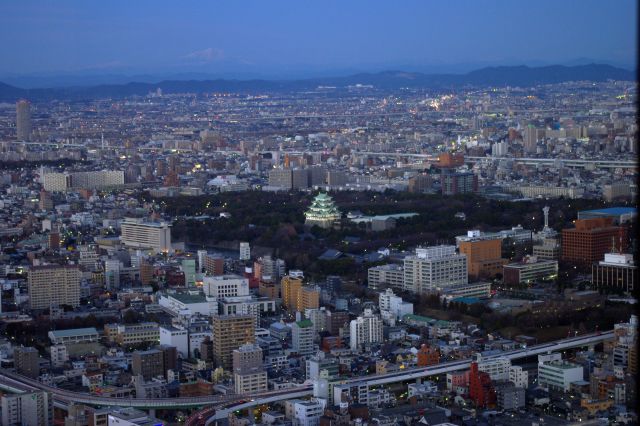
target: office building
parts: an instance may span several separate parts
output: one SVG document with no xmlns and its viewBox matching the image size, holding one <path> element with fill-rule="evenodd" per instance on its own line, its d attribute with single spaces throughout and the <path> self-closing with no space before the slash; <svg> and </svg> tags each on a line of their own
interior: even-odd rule
<svg viewBox="0 0 640 426">
<path fill-rule="evenodd" d="M 314 400 L 306 401 L 296 400 L 293 405 L 293 426 L 318 426 L 320 423 L 320 417 L 323 415 L 325 406 L 318 400 Z"/>
<path fill-rule="evenodd" d="M 374 314 L 371 309 L 365 309 L 363 314 L 350 322 L 350 346 L 352 350 L 357 350 L 364 345 L 375 343 L 379 343 L 383 341 L 383 323 L 380 317 Z"/>
<path fill-rule="evenodd" d="M 196 259 L 192 258 L 188 258 L 181 261 L 181 268 L 185 278 L 185 287 L 195 287 L 196 283 Z"/>
<path fill-rule="evenodd" d="M 28 278 L 29 305 L 30 309 L 49 309 L 51 305 L 68 305 L 74 307 L 79 306 L 80 298 L 80 285 L 81 273 L 78 265 L 45 265 L 43 266 L 34 266 L 29 269 Z"/>
<path fill-rule="evenodd" d="M 555 238 L 544 238 L 540 244 L 534 244 L 532 250 L 532 254 L 539 259 L 544 260 L 558 260 L 560 256 L 560 246 L 559 241 Z"/>
<path fill-rule="evenodd" d="M 478 192 L 478 176 L 472 172 L 461 172 L 450 169 L 443 169 L 441 175 L 441 189 L 442 195 L 453 195 Z"/>
<path fill-rule="evenodd" d="M 259 345 L 248 343 L 241 346 L 233 351 L 233 367 L 235 392 L 239 394 L 248 393 L 267 391 L 267 374 L 263 366 L 263 352 Z"/>
<path fill-rule="evenodd" d="M 309 187 L 309 170 L 301 168 L 297 168 L 292 170 L 291 171 L 291 185 L 292 189 L 305 189 Z"/>
<path fill-rule="evenodd" d="M 33 347 L 16 347 L 14 350 L 14 366 L 17 373 L 33 379 L 37 378 L 40 374 L 39 361 L 39 352 Z"/>
<path fill-rule="evenodd" d="M 189 358 L 190 354 L 189 345 L 189 334 L 187 329 L 177 326 L 163 325 L 159 327 L 159 341 L 161 345 L 175 347 L 177 352 L 181 355 L 182 358 Z"/>
<path fill-rule="evenodd" d="M 124 185 L 124 171 L 113 171 L 106 170 L 102 171 L 77 172 L 71 173 L 43 173 L 42 178 L 43 187 L 46 191 L 55 192 L 64 192 L 77 189 L 102 189 L 112 187 L 120 186 Z"/>
<path fill-rule="evenodd" d="M 480 231 L 476 230 L 468 231 L 467 236 L 462 236 L 456 237 L 459 252 L 466 255 L 468 273 L 470 278 L 475 279 L 488 278 L 493 277 L 497 274 L 502 272 L 503 265 L 507 263 L 507 260 L 502 258 L 502 236 L 498 234 L 483 235 Z"/>
<path fill-rule="evenodd" d="M 133 352 L 131 361 L 132 369 L 132 374 L 135 376 L 141 375 L 146 381 L 156 377 L 165 375 L 164 360 L 164 356 L 162 351 L 155 349 L 144 351 L 137 351 Z"/>
<path fill-rule="evenodd" d="M 526 256 L 521 262 L 511 263 L 503 266 L 503 281 L 505 285 L 515 286 L 522 285 L 529 285 L 539 281 L 546 281 L 556 279 L 558 274 L 558 262 L 555 260 L 545 260 L 539 259 L 534 256 Z"/>
<path fill-rule="evenodd" d="M 292 323 L 291 329 L 292 327 L 292 349 L 301 356 L 308 356 L 313 355 L 316 351 L 314 343 L 314 338 L 315 336 L 313 323 L 307 319 L 306 319 Z"/>
<path fill-rule="evenodd" d="M 571 263 L 585 267 L 591 267 L 593 263 L 603 260 L 606 253 L 615 252 L 624 252 L 628 249 L 627 232 L 627 227 L 613 225 L 613 218 L 609 217 L 601 217 L 603 218 L 581 219 L 575 220 L 575 228 L 562 229 L 562 260 Z"/>
<path fill-rule="evenodd" d="M 408 181 L 408 191 L 412 193 L 423 193 L 427 192 L 432 189 L 433 181 L 432 177 L 426 174 L 417 174 L 417 175 L 410 177 Z"/>
<path fill-rule="evenodd" d="M 467 268 L 467 259 L 465 255 L 456 253 L 456 246 L 444 245 L 424 248 L 416 248 L 414 256 L 407 256 L 404 260 L 404 289 L 418 294 L 422 294 L 438 292 L 445 290 L 450 287 L 468 283 Z"/>
<path fill-rule="evenodd" d="M 32 126 L 31 121 L 30 101 L 24 100 L 19 100 L 16 104 L 16 119 L 17 141 L 31 141 Z"/>
<path fill-rule="evenodd" d="M 524 408 L 526 404 L 525 395 L 525 389 L 517 386 L 510 382 L 500 382 L 494 383 L 494 387 L 496 395 L 496 404 L 499 409 L 512 411 Z"/>
<path fill-rule="evenodd" d="M 17 425 L 32 426 L 48 426 L 53 424 L 53 407 L 52 400 L 49 393 L 41 391 L 13 394 L 4 394 L 0 399 L 0 407 L 2 414 L 2 420 L 1 424 L 9 426 Z"/>
<path fill-rule="evenodd" d="M 121 232 L 120 241 L 127 247 L 137 249 L 151 250 L 155 253 L 167 253 L 172 251 L 170 225 L 165 222 L 149 222 L 142 219 L 129 218 L 125 218 L 121 225 Z"/>
<path fill-rule="evenodd" d="M 48 192 L 44 190 L 40 190 L 39 201 L 39 209 L 44 211 L 48 211 L 52 210 L 54 206 L 52 196 L 51 198 L 51 193 Z"/>
<path fill-rule="evenodd" d="M 634 207 L 613 207 L 609 208 L 605 208 L 601 209 L 578 211 L 578 219 L 611 218 L 614 225 L 620 225 L 628 223 L 637 217 L 637 209 Z"/>
<path fill-rule="evenodd" d="M 216 366 L 220 366 L 227 370 L 232 368 L 232 355 L 234 350 L 247 343 L 255 343 L 255 316 L 251 315 L 214 315 L 212 319 L 214 362 Z"/>
<path fill-rule="evenodd" d="M 327 185 L 332 186 L 345 186 L 348 181 L 347 175 L 345 172 L 333 170 L 327 171 Z"/>
<path fill-rule="evenodd" d="M 228 275 L 210 276 L 205 276 L 203 279 L 203 286 L 202 288 L 205 296 L 216 299 L 220 299 L 232 297 L 242 297 L 250 295 L 249 282 L 247 278 L 236 275 L 226 274 Z"/>
<path fill-rule="evenodd" d="M 569 391 L 571 383 L 584 380 L 583 373 L 583 366 L 565 361 L 559 360 L 554 361 L 544 362 L 538 364 L 538 382 L 540 386 L 547 387 L 554 390 Z"/>
<path fill-rule="evenodd" d="M 501 381 L 508 380 L 511 365 L 511 361 L 507 358 L 502 357 L 494 358 L 483 358 L 480 354 L 476 354 L 475 359 L 479 370 L 488 374 L 492 381 L 501 380 Z"/>
<path fill-rule="evenodd" d="M 123 347 L 145 343 L 158 343 L 160 338 L 159 324 L 152 322 L 141 322 L 134 324 L 106 324 L 104 327 L 104 333 L 107 340 L 112 343 L 115 343 Z"/>
<path fill-rule="evenodd" d="M 208 275 L 219 276 L 224 274 L 224 266 L 225 262 L 224 258 L 218 255 L 210 255 L 208 254 L 203 256 L 204 270 Z"/>
<path fill-rule="evenodd" d="M 607 292 L 618 292 L 631 293 L 635 292 L 638 280 L 638 269 L 634 262 L 633 254 L 613 253 L 605 253 L 604 260 L 592 265 L 592 283 L 597 289 L 601 289 Z"/>
<path fill-rule="evenodd" d="M 369 268 L 368 271 L 368 287 L 374 290 L 381 290 L 387 287 L 394 289 L 401 290 L 405 290 L 404 271 L 401 265 L 393 264 L 389 264 L 385 265 L 381 265 Z"/>
<path fill-rule="evenodd" d="M 509 381 L 518 387 L 526 389 L 529 385 L 529 375 L 528 371 L 524 370 L 522 366 L 513 366 L 513 365 L 509 367 Z"/>
<path fill-rule="evenodd" d="M 278 188 L 288 190 L 292 189 L 292 170 L 289 168 L 277 168 L 269 171 L 268 176 L 269 182 L 269 186 Z"/>
</svg>

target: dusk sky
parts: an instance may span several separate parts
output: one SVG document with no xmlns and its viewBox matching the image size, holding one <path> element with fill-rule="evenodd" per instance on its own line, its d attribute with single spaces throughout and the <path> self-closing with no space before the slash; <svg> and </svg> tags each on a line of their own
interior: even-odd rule
<svg viewBox="0 0 640 426">
<path fill-rule="evenodd" d="M 633 66 L 636 52 L 636 0 L 585 0 L 487 1 L 483 0 L 453 1 L 299 1 L 148 1 L 37 1 L 21 0 L 0 2 L 0 74 L 63 72 L 125 72 L 129 73 L 182 72 L 278 74 L 340 70 L 370 70 L 406 68 L 422 69 L 463 64 L 567 63 L 580 57 Z"/>
</svg>

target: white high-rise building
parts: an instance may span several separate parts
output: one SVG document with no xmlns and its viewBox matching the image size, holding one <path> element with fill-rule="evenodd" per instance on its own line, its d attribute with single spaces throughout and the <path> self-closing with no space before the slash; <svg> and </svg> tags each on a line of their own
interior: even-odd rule
<svg viewBox="0 0 640 426">
<path fill-rule="evenodd" d="M 197 270 L 198 272 L 202 272 L 204 270 L 205 266 L 205 258 L 207 255 L 207 250 L 198 250 L 197 253 Z"/>
<path fill-rule="evenodd" d="M 247 242 L 240 242 L 239 251 L 239 260 L 250 260 L 251 256 L 250 248 L 250 244 Z"/>
<path fill-rule="evenodd" d="M 468 283 L 467 265 L 466 255 L 456 253 L 456 247 L 453 245 L 441 245 L 432 247 L 416 249 L 415 255 L 406 257 L 404 261 L 404 280 L 405 290 L 411 291 L 418 294 L 434 292 L 439 292 L 453 286 L 463 285 Z"/>
<path fill-rule="evenodd" d="M 529 375 L 527 371 L 522 368 L 522 366 L 511 366 L 509 369 L 509 381 L 513 383 L 517 387 L 523 388 L 527 388 L 529 384 Z"/>
<path fill-rule="evenodd" d="M 383 341 L 383 323 L 381 318 L 377 315 L 375 315 L 371 309 L 365 309 L 362 316 L 360 316 L 350 322 L 350 346 L 353 351 L 358 350 L 363 344 L 374 343 L 378 343 Z"/>
<path fill-rule="evenodd" d="M 317 351 L 314 342 L 314 327 L 312 321 L 305 319 L 293 323 L 291 327 L 292 329 L 292 347 L 294 351 L 303 356 L 308 356 L 312 355 Z"/>
<path fill-rule="evenodd" d="M 184 358 L 189 358 L 189 345 L 188 330 L 182 327 L 177 327 L 165 325 L 159 327 L 160 345 L 166 345 L 175 347 L 177 352 Z"/>
<path fill-rule="evenodd" d="M 491 380 L 509 380 L 511 363 L 510 359 L 502 357 L 496 358 L 485 359 L 481 358 L 480 354 L 476 355 L 478 370 L 486 373 L 490 375 Z"/>
<path fill-rule="evenodd" d="M 0 401 L 0 405 L 2 413 L 1 422 L 2 425 L 48 425 L 53 424 L 53 410 L 52 401 L 48 393 L 43 391 L 32 392 L 17 394 L 6 394 L 1 397 Z"/>
<path fill-rule="evenodd" d="M 120 241 L 127 247 L 151 250 L 156 253 L 167 253 L 172 251 L 170 225 L 165 222 L 148 222 L 141 219 L 129 218 L 125 218 L 121 225 L 121 232 Z"/>
<path fill-rule="evenodd" d="M 120 271 L 122 267 L 121 261 L 117 259 L 106 259 L 105 262 L 105 285 L 108 290 L 116 290 L 120 288 Z"/>
</svg>

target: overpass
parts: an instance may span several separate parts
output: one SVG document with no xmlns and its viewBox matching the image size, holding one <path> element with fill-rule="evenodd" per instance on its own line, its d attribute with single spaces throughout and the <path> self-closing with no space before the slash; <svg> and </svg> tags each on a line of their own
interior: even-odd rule
<svg viewBox="0 0 640 426">
<path fill-rule="evenodd" d="M 0 388 L 8 391 L 21 393 L 37 390 L 49 392 L 58 404 L 78 403 L 93 406 L 107 407 L 111 406 L 132 407 L 143 409 L 172 409 L 214 406 L 214 410 L 218 409 L 219 413 L 228 412 L 229 409 L 220 410 L 218 408 L 232 406 L 236 410 L 293 398 L 312 395 L 313 385 L 306 384 L 292 388 L 251 394 L 242 394 L 212 395 L 192 397 L 158 398 L 121 398 L 95 395 L 58 388 L 4 369 L 0 369 Z M 362 376 L 339 381 L 338 384 L 365 384 L 376 386 L 397 382 L 408 381 L 468 368 L 472 360 L 467 359 L 442 363 L 434 366 L 415 368 L 387 374 Z M 613 339 L 614 335 L 612 330 L 606 332 L 589 334 L 505 352 L 487 357 L 487 359 L 505 357 L 511 360 L 533 356 L 544 353 L 555 352 L 577 347 L 591 346 L 604 341 Z"/>
</svg>

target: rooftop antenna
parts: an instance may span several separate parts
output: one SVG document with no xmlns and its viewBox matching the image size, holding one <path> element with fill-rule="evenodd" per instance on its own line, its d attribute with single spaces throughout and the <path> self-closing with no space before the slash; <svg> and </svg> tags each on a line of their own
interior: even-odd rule
<svg viewBox="0 0 640 426">
<path fill-rule="evenodd" d="M 105 133 L 101 132 L 101 149 L 104 150 L 104 134 Z"/>
</svg>

